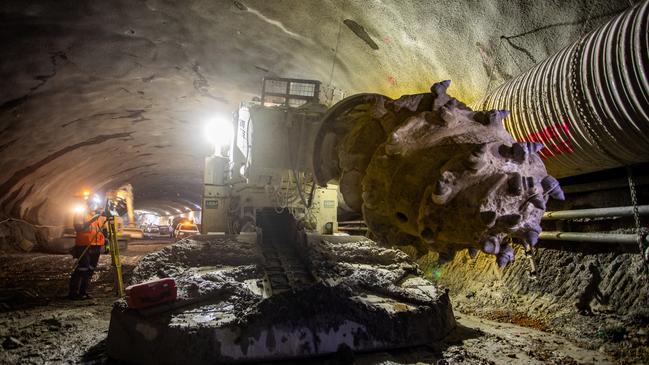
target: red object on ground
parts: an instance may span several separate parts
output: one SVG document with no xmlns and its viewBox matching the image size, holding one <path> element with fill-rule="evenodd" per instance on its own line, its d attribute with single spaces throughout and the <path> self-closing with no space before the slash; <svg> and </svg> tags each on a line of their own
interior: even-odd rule
<svg viewBox="0 0 649 365">
<path fill-rule="evenodd" d="M 126 288 L 126 299 L 129 308 L 136 309 L 140 309 L 150 307 L 164 303 L 175 301 L 177 297 L 177 288 L 174 279 L 170 278 L 164 278 L 130 286 Z"/>
</svg>

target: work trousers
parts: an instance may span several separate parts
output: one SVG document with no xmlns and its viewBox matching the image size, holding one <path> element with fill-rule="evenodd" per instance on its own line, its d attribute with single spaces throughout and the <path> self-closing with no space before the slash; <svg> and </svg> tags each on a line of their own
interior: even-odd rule
<svg viewBox="0 0 649 365">
<path fill-rule="evenodd" d="M 82 296 L 87 295 L 87 292 L 91 278 L 97 266 L 101 252 L 102 246 L 92 245 L 94 246 L 76 246 L 73 250 L 73 256 L 79 258 L 78 265 L 71 275 L 70 280 L 70 289 L 69 296 Z"/>
</svg>

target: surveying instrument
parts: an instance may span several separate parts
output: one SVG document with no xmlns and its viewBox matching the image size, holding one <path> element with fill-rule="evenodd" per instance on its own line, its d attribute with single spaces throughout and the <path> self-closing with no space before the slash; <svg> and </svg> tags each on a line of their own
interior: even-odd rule
<svg viewBox="0 0 649 365">
<path fill-rule="evenodd" d="M 115 194 L 107 194 L 104 213 L 106 220 L 107 230 L 108 234 L 107 238 L 109 243 L 109 249 L 111 256 L 111 265 L 115 271 L 115 288 L 118 296 L 123 297 L 125 294 L 123 281 L 122 270 L 120 259 L 117 231 L 118 218 L 127 213 L 127 205 L 125 199 Z"/>
</svg>

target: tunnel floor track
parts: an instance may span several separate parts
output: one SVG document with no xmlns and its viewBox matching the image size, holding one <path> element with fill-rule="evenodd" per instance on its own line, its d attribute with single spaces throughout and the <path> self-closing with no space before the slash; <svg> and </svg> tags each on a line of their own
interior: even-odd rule
<svg viewBox="0 0 649 365">
<path fill-rule="evenodd" d="M 273 295 L 283 292 L 302 289 L 313 284 L 315 280 L 299 251 L 297 236 L 298 232 L 293 219 L 289 214 L 278 214 L 273 211 L 265 211 L 257 217 L 263 230 L 259 241 L 264 259 L 264 271 Z"/>
</svg>

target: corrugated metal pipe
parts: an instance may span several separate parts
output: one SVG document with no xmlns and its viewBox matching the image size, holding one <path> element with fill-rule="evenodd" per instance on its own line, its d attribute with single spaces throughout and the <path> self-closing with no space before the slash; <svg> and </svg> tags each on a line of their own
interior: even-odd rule
<svg viewBox="0 0 649 365">
<path fill-rule="evenodd" d="M 510 110 L 513 114 L 503 122 L 506 129 L 519 141 L 531 141 L 543 143 L 546 148 L 540 152 L 545 161 L 548 172 L 557 177 L 564 177 L 649 161 L 649 48 L 648 15 L 649 1 L 643 1 L 593 31 L 575 43 L 515 78 L 503 84 L 484 98 L 476 105 L 477 109 L 499 109 Z"/>
</svg>

